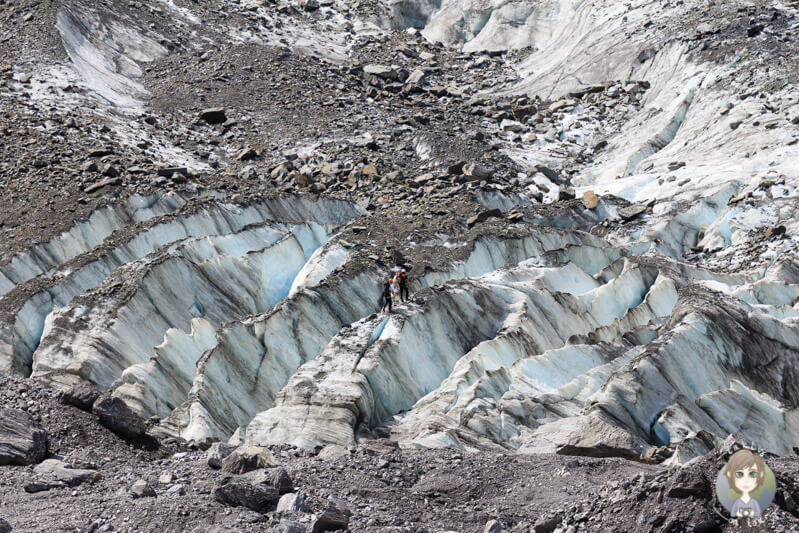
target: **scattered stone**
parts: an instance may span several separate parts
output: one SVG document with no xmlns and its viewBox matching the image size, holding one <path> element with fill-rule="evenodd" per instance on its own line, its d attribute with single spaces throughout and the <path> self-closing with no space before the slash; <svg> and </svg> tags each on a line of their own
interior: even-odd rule
<svg viewBox="0 0 799 533">
<path fill-rule="evenodd" d="M 413 180 L 416 184 L 421 185 L 426 183 L 435 179 L 435 178 L 434 174 L 430 173 L 426 173 L 417 177 Z"/>
<path fill-rule="evenodd" d="M 280 497 L 279 492 L 273 487 L 256 482 L 249 476 L 224 476 L 212 490 L 214 499 L 226 505 L 237 507 L 242 506 L 257 512 L 265 512 L 278 502 Z"/>
<path fill-rule="evenodd" d="M 185 175 L 189 173 L 187 167 L 175 166 L 168 166 L 166 167 L 160 167 L 156 169 L 157 175 L 165 177 L 171 177 L 175 174 L 180 174 Z"/>
<path fill-rule="evenodd" d="M 685 166 L 685 162 L 673 162 L 669 163 L 668 168 L 669 171 L 674 171 Z"/>
<path fill-rule="evenodd" d="M 146 426 L 142 418 L 128 407 L 123 400 L 113 397 L 108 394 L 105 394 L 96 400 L 92 408 L 92 412 L 96 415 L 101 423 L 110 430 L 125 438 L 135 439 L 143 436 L 146 432 Z"/>
<path fill-rule="evenodd" d="M 119 171 L 116 166 L 111 163 L 107 163 L 102 167 L 101 172 L 103 175 L 112 178 L 119 176 Z"/>
<path fill-rule="evenodd" d="M 258 153 L 253 149 L 248 147 L 241 150 L 235 157 L 240 161 L 248 161 L 254 159 L 258 157 Z"/>
<path fill-rule="evenodd" d="M 303 525 L 298 522 L 286 519 L 282 519 L 278 526 L 278 533 L 306 533 L 306 529 L 304 525 Z"/>
<path fill-rule="evenodd" d="M 378 171 L 375 165 L 370 164 L 365 166 L 361 169 L 361 175 L 368 178 L 373 178 L 378 175 Z"/>
<path fill-rule="evenodd" d="M 635 204 L 619 209 L 618 213 L 621 218 L 625 220 L 629 220 L 636 217 L 647 210 L 647 206 L 640 204 Z"/>
<path fill-rule="evenodd" d="M 764 28 L 764 24 L 756 24 L 748 28 L 747 32 L 747 36 L 751 38 L 756 36 L 760 34 Z"/>
<path fill-rule="evenodd" d="M 82 381 L 72 386 L 70 389 L 61 392 L 58 397 L 60 402 L 66 405 L 70 405 L 86 411 L 91 411 L 94 402 L 98 399 L 101 394 L 99 390 L 89 383 Z"/>
<path fill-rule="evenodd" d="M 338 501 L 331 501 L 325 510 L 317 519 L 314 523 L 312 529 L 312 533 L 321 533 L 325 531 L 329 531 L 342 530 L 347 528 L 349 523 L 349 519 L 352 514 L 344 502 Z"/>
<path fill-rule="evenodd" d="M 397 443 L 388 439 L 380 439 L 378 440 L 371 440 L 366 442 L 361 448 L 365 454 L 375 456 L 381 456 L 396 451 L 398 447 Z"/>
<path fill-rule="evenodd" d="M 218 107 L 216 108 L 209 108 L 204 110 L 200 112 L 199 118 L 203 121 L 209 124 L 215 125 L 216 124 L 221 124 L 227 121 L 226 111 L 225 108 Z"/>
<path fill-rule="evenodd" d="M 491 210 L 487 210 L 473 216 L 467 220 L 467 226 L 471 228 L 477 224 L 483 222 L 488 219 L 493 217 L 500 218 L 502 217 L 502 212 L 498 209 Z"/>
<path fill-rule="evenodd" d="M 275 488 L 281 495 L 289 493 L 294 490 L 293 482 L 287 471 L 283 468 L 278 467 L 262 471 L 258 471 L 255 476 L 256 481 Z"/>
<path fill-rule="evenodd" d="M 554 103 L 549 106 L 548 110 L 552 113 L 559 111 L 568 107 L 572 107 L 574 104 L 573 100 L 564 99 L 558 101 Z"/>
<path fill-rule="evenodd" d="M 408 77 L 404 82 L 408 85 L 417 85 L 421 83 L 425 75 L 424 71 L 420 69 L 415 69 Z"/>
<path fill-rule="evenodd" d="M 216 469 L 222 468 L 222 464 L 224 459 L 237 449 L 237 446 L 223 442 L 214 442 L 207 451 L 207 463 L 209 467 Z"/>
<path fill-rule="evenodd" d="M 583 203 L 586 208 L 591 209 L 595 209 L 599 202 L 599 197 L 595 194 L 593 190 L 586 190 L 583 195 Z"/>
<path fill-rule="evenodd" d="M 0 465 L 26 465 L 39 463 L 47 454 L 47 435 L 45 431 L 33 418 L 29 413 L 17 409 L 7 408 L 0 408 Z"/>
<path fill-rule="evenodd" d="M 287 493 L 280 497 L 277 506 L 277 512 L 306 512 L 308 509 L 301 494 L 299 493 Z"/>
<path fill-rule="evenodd" d="M 506 531 L 500 522 L 496 520 L 490 520 L 484 527 L 483 533 L 505 533 Z"/>
<path fill-rule="evenodd" d="M 372 149 L 376 148 L 377 144 L 371 133 L 367 132 L 353 140 L 353 144 L 357 147 L 368 148 Z"/>
<path fill-rule="evenodd" d="M 489 178 L 492 174 L 491 170 L 484 166 L 480 164 L 476 163 L 469 163 L 464 165 L 462 171 L 465 176 L 472 178 L 476 180 L 481 180 Z"/>
<path fill-rule="evenodd" d="M 500 125 L 500 128 L 502 131 L 517 132 L 523 131 L 526 127 L 521 123 L 515 120 L 503 119 Z"/>
<path fill-rule="evenodd" d="M 330 460 L 349 455 L 349 450 L 343 446 L 339 445 L 331 444 L 324 447 L 317 455 L 318 458 Z"/>
<path fill-rule="evenodd" d="M 540 165 L 536 167 L 537 172 L 541 173 L 554 183 L 558 184 L 562 182 L 562 179 L 559 173 L 552 169 L 548 167 Z"/>
<path fill-rule="evenodd" d="M 243 474 L 258 469 L 276 467 L 280 465 L 272 453 L 266 448 L 255 446 L 249 446 L 245 445 L 237 448 L 228 455 L 222 462 L 222 470 L 229 473 L 236 474 Z"/>
<path fill-rule="evenodd" d="M 554 516 L 549 518 L 542 518 L 535 522 L 533 529 L 534 529 L 535 533 L 550 533 L 554 532 L 557 527 L 563 522 L 563 515 L 559 513 Z"/>
<path fill-rule="evenodd" d="M 711 493 L 709 484 L 700 471 L 696 469 L 683 469 L 678 471 L 674 479 L 668 489 L 666 495 L 673 498 L 685 498 L 694 496 L 701 497 L 705 497 Z"/>
<path fill-rule="evenodd" d="M 168 472 L 161 475 L 158 480 L 159 484 L 169 484 L 173 483 L 174 479 L 175 479 L 173 474 Z"/>
<path fill-rule="evenodd" d="M 407 71 L 396 65 L 386 66 L 388 65 L 370 64 L 365 66 L 363 70 L 366 75 L 373 75 L 379 78 L 391 81 L 402 82 L 408 78 Z"/>
<path fill-rule="evenodd" d="M 60 460 L 54 459 L 47 459 L 34 468 L 34 473 L 38 476 L 36 480 L 25 484 L 23 488 L 27 492 L 31 493 L 44 491 L 59 487 L 72 487 L 77 486 L 87 481 L 93 481 L 99 478 L 100 474 L 96 470 L 90 469 L 74 469 Z"/>
<path fill-rule="evenodd" d="M 133 497 L 134 498 L 151 497 L 155 497 L 156 493 L 152 487 L 144 480 L 140 479 L 135 482 L 131 487 L 130 491 Z"/>
<path fill-rule="evenodd" d="M 238 175 L 240 179 L 244 180 L 248 180 L 256 178 L 258 174 L 256 167 L 252 165 L 248 165 L 239 171 Z"/>
<path fill-rule="evenodd" d="M 103 180 L 94 183 L 86 187 L 84 190 L 85 193 L 90 194 L 96 191 L 108 186 L 117 185 L 121 184 L 121 179 L 117 177 L 110 177 Z M 103 173 L 107 175 L 105 171 Z"/>
<path fill-rule="evenodd" d="M 166 489 L 166 494 L 175 496 L 180 495 L 184 495 L 185 493 L 185 489 L 183 485 L 181 484 L 176 484 Z"/>
</svg>

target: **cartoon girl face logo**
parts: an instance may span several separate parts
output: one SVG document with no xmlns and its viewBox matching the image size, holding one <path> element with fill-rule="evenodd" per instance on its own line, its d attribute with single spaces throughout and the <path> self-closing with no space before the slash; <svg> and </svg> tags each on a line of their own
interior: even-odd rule
<svg viewBox="0 0 799 533">
<path fill-rule="evenodd" d="M 720 502 L 733 518 L 759 518 L 764 510 L 770 505 L 774 497 L 776 486 L 774 475 L 770 468 L 766 466 L 760 456 L 750 450 L 742 449 L 732 455 L 717 477 L 716 490 Z"/>
</svg>

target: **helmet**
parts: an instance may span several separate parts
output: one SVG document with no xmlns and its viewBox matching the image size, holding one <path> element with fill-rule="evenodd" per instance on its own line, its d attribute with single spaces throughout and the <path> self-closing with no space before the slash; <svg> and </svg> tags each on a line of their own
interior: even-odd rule
<svg viewBox="0 0 799 533">
<path fill-rule="evenodd" d="M 393 278 L 389 278 L 388 282 L 391 283 L 393 283 Z"/>
<path fill-rule="evenodd" d="M 402 273 L 406 273 L 407 272 L 405 268 L 402 268 L 401 271 Z"/>
</svg>

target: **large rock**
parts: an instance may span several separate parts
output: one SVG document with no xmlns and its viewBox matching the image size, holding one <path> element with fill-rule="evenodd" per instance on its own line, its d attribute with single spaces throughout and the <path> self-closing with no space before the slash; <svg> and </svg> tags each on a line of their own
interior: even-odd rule
<svg viewBox="0 0 799 533">
<path fill-rule="evenodd" d="M 88 481 L 96 480 L 99 475 L 97 471 L 92 469 L 83 469 L 71 468 L 68 464 L 56 459 L 47 459 L 34 468 L 34 472 L 38 477 L 40 481 L 51 483 L 51 487 L 62 486 L 76 486 Z"/>
<path fill-rule="evenodd" d="M 146 431 L 146 427 L 144 422 L 140 416 L 131 410 L 123 400 L 106 394 L 100 397 L 94 404 L 91 411 L 96 415 L 104 426 L 121 436 L 132 439 L 138 438 L 144 435 Z"/>
<path fill-rule="evenodd" d="M 279 513 L 284 512 L 306 512 L 308 509 L 301 494 L 297 493 L 287 493 L 280 497 L 278 502 L 276 511 Z"/>
<path fill-rule="evenodd" d="M 20 410 L 8 408 L 0 408 L 0 465 L 14 464 L 19 465 L 35 464 L 43 460 L 47 453 L 47 436 L 45 431 L 33 418 L 30 414 Z"/>
<path fill-rule="evenodd" d="M 489 178 L 492 174 L 492 170 L 478 163 L 471 163 L 465 164 L 462 168 L 463 175 L 474 180 L 481 180 Z"/>
<path fill-rule="evenodd" d="M 272 453 L 266 448 L 255 446 L 240 446 L 226 457 L 222 462 L 222 470 L 229 473 L 236 474 L 243 474 L 258 469 L 276 467 L 280 465 Z"/>
<path fill-rule="evenodd" d="M 312 533 L 321 533 L 327 531 L 343 530 L 347 528 L 349 523 L 349 519 L 352 513 L 344 502 L 335 500 L 331 500 L 324 512 L 321 514 L 313 524 Z"/>
<path fill-rule="evenodd" d="M 230 444 L 221 442 L 217 442 L 212 444 L 207 453 L 207 463 L 211 468 L 218 469 L 222 468 L 223 461 L 234 451 L 236 450 L 237 446 Z"/>
<path fill-rule="evenodd" d="M 280 500 L 280 492 L 273 487 L 261 482 L 263 480 L 251 475 L 223 477 L 213 489 L 213 498 L 222 503 L 233 507 L 242 506 L 258 512 L 267 512 Z"/>
<path fill-rule="evenodd" d="M 67 464 L 57 459 L 45 459 L 42 463 L 36 466 L 33 470 L 37 477 L 32 481 L 27 482 L 23 487 L 24 491 L 29 493 L 40 492 L 61 487 L 75 487 L 87 481 L 94 481 L 101 475 L 95 470 L 76 468 L 72 468 Z"/>
<path fill-rule="evenodd" d="M 301 524 L 295 521 L 290 520 L 286 519 L 282 519 L 278 526 L 278 533 L 306 533 L 306 528 Z"/>
<path fill-rule="evenodd" d="M 294 489 L 293 482 L 287 471 L 283 468 L 272 468 L 270 469 L 257 471 L 254 477 L 256 481 L 275 488 L 281 495 L 292 492 Z"/>
<path fill-rule="evenodd" d="M 135 482 L 131 487 L 130 491 L 133 498 L 153 497 L 157 496 L 155 490 L 148 484 L 146 480 L 140 479 Z"/>
<path fill-rule="evenodd" d="M 0 533 L 10 533 L 13 529 L 11 525 L 5 520 L 1 518 L 0 519 Z"/>
<path fill-rule="evenodd" d="M 500 218 L 502 217 L 502 213 L 499 209 L 489 210 L 483 211 L 471 217 L 467 220 L 467 224 L 470 228 L 493 217 Z"/>
<path fill-rule="evenodd" d="M 201 120 L 209 124 L 220 124 L 226 122 L 227 118 L 225 108 L 219 107 L 215 108 L 209 108 L 202 111 L 199 116 Z"/>
<path fill-rule="evenodd" d="M 408 73 L 398 65 L 392 65 L 368 64 L 363 69 L 365 74 L 369 75 L 373 75 L 384 80 L 401 82 L 408 78 Z"/>
<path fill-rule="evenodd" d="M 61 403 L 74 406 L 84 410 L 91 411 L 93 405 L 102 393 L 90 384 L 85 382 L 78 382 L 69 389 L 59 394 L 59 399 Z"/>
</svg>

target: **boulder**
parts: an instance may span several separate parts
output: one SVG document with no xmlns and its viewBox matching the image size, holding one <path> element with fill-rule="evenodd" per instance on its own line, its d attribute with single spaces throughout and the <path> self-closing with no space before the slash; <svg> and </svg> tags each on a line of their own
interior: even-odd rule
<svg viewBox="0 0 799 533">
<path fill-rule="evenodd" d="M 0 519 L 0 533 L 11 533 L 13 529 L 9 522 L 1 518 Z"/>
<path fill-rule="evenodd" d="M 43 460 L 47 453 L 47 435 L 44 429 L 26 412 L 20 410 L 8 408 L 0 408 L 0 465 L 14 464 L 21 465 L 36 464 Z"/>
<path fill-rule="evenodd" d="M 307 528 L 303 525 L 298 522 L 286 519 L 282 519 L 278 526 L 278 533 L 305 533 Z"/>
<path fill-rule="evenodd" d="M 102 393 L 87 382 L 79 382 L 67 390 L 59 393 L 59 401 L 64 404 L 73 406 L 86 411 L 91 411 L 93 405 Z"/>
<path fill-rule="evenodd" d="M 145 480 L 141 479 L 135 482 L 131 487 L 130 491 L 133 497 L 133 498 L 152 497 L 156 497 L 156 492 Z"/>
<path fill-rule="evenodd" d="M 483 533 L 505 533 L 506 531 L 500 522 L 496 520 L 491 520 L 487 522 L 484 528 Z"/>
<path fill-rule="evenodd" d="M 350 455 L 349 454 L 349 450 L 345 447 L 340 445 L 331 444 L 324 447 L 317 455 L 318 458 L 323 459 L 333 459 Z"/>
<path fill-rule="evenodd" d="M 241 150 L 241 151 L 236 154 L 236 158 L 240 161 L 248 161 L 254 159 L 258 157 L 258 153 L 253 149 L 248 147 Z"/>
<path fill-rule="evenodd" d="M 535 169 L 542 174 L 554 183 L 558 184 L 562 182 L 562 178 L 558 172 L 548 167 L 539 165 Z"/>
<path fill-rule="evenodd" d="M 308 509 L 301 494 L 297 493 L 287 493 L 280 497 L 278 502 L 276 511 L 279 513 L 282 512 L 306 512 Z"/>
<path fill-rule="evenodd" d="M 219 124 L 223 123 L 227 121 L 226 111 L 225 108 L 218 107 L 216 108 L 207 108 L 200 112 L 199 118 L 203 121 L 209 124 Z"/>
<path fill-rule="evenodd" d="M 396 65 L 367 64 L 363 70 L 366 75 L 372 75 L 385 80 L 391 81 L 402 82 L 409 77 L 407 71 Z"/>
<path fill-rule="evenodd" d="M 212 444 L 207 453 L 207 463 L 209 467 L 216 469 L 222 468 L 223 460 L 231 454 L 238 447 L 231 444 L 221 442 L 217 442 Z"/>
<path fill-rule="evenodd" d="M 704 476 L 700 469 L 690 467 L 679 470 L 668 488 L 666 495 L 672 498 L 681 498 L 696 497 L 705 498 L 712 493 L 709 482 Z"/>
<path fill-rule="evenodd" d="M 93 481 L 100 477 L 99 473 L 95 470 L 91 469 L 81 469 L 71 468 L 68 464 L 56 459 L 47 459 L 33 469 L 37 477 L 36 483 L 41 486 L 46 485 L 46 489 L 39 490 L 48 490 L 51 488 L 67 486 L 77 486 L 87 481 Z"/>
<path fill-rule="evenodd" d="M 96 400 L 92 408 L 92 411 L 103 425 L 115 433 L 126 438 L 135 439 L 144 435 L 146 431 L 146 427 L 142 418 L 128 407 L 122 399 L 105 394 Z"/>
<path fill-rule="evenodd" d="M 222 462 L 222 470 L 228 473 L 235 474 L 243 474 L 258 469 L 276 467 L 280 465 L 272 453 L 266 448 L 255 446 L 249 446 L 245 445 L 237 448 L 228 455 Z"/>
<path fill-rule="evenodd" d="M 266 512 L 279 501 L 280 495 L 277 489 L 259 482 L 251 476 L 224 476 L 213 489 L 213 495 L 214 499 L 226 505 L 237 507 L 242 506 L 258 512 Z"/>
<path fill-rule="evenodd" d="M 502 212 L 496 208 L 492 210 L 487 210 L 473 216 L 467 220 L 467 224 L 470 228 L 493 217 L 502 218 Z"/>
<path fill-rule="evenodd" d="M 481 180 L 489 178 L 492 174 L 490 169 L 478 163 L 469 163 L 464 165 L 462 169 L 463 175 L 476 180 Z"/>
<path fill-rule="evenodd" d="M 352 513 L 344 502 L 336 500 L 331 500 L 325 510 L 315 521 L 312 528 L 312 533 L 321 533 L 327 531 L 343 530 L 347 528 L 349 523 L 349 519 Z"/>
<path fill-rule="evenodd" d="M 619 209 L 618 213 L 621 218 L 625 220 L 629 220 L 634 218 L 647 210 L 647 208 L 645 205 L 637 204 L 632 205 Z"/>
<path fill-rule="evenodd" d="M 583 198 L 583 203 L 586 208 L 591 209 L 595 209 L 599 202 L 599 197 L 592 190 L 584 191 Z"/>
<path fill-rule="evenodd" d="M 253 477 L 258 482 L 274 488 L 282 495 L 293 491 L 294 489 L 293 482 L 287 471 L 283 468 L 278 467 L 265 470 L 257 471 Z"/>
<path fill-rule="evenodd" d="M 563 521 L 563 515 L 559 513 L 555 515 L 547 518 L 541 518 L 534 524 L 533 529 L 535 533 L 551 533 L 555 531 L 561 524 Z"/>
</svg>

